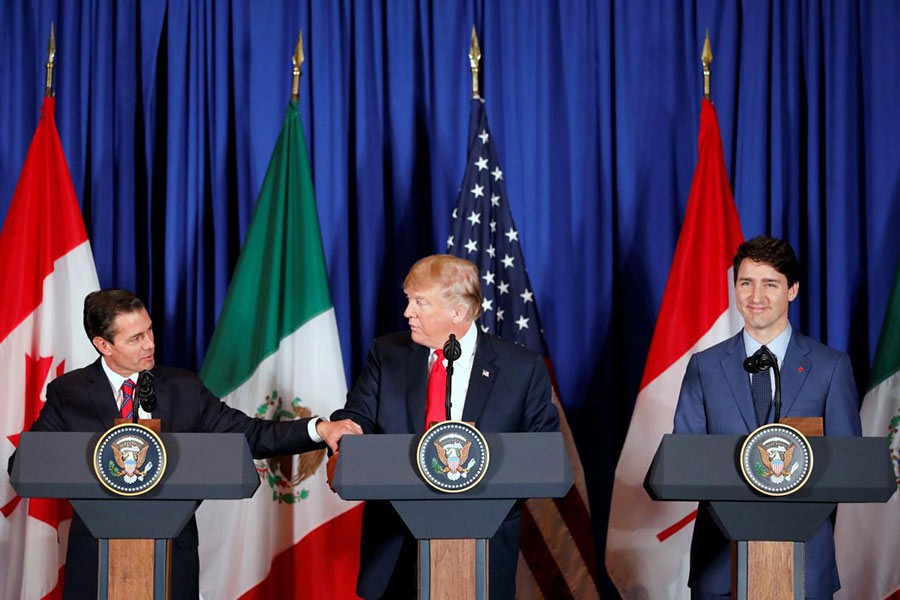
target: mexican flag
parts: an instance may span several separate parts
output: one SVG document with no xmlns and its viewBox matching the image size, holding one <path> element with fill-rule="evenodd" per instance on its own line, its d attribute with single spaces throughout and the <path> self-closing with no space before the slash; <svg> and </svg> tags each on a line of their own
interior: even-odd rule
<svg viewBox="0 0 900 600">
<path fill-rule="evenodd" d="M 211 344 L 200 375 L 208 388 L 228 404 L 260 419 L 289 420 L 312 415 L 327 416 L 345 403 L 346 385 L 334 311 L 332 304 L 305 140 L 296 101 L 290 102 Z M 200 531 L 201 595 L 205 598 L 270 597 L 339 598 L 354 597 L 360 539 L 361 505 L 343 501 L 327 487 L 324 451 L 257 461 L 262 484 L 251 500 L 204 502 L 197 514 Z"/>
<path fill-rule="evenodd" d="M 100 287 L 87 234 L 55 123 L 55 98 L 45 96 L 39 121 L 0 235 L 0 359 L 0 506 L 0 598 L 61 598 L 63 564 L 72 511 L 68 501 L 20 498 L 10 485 L 6 466 L 23 430 L 28 430 L 46 401 L 46 385 L 61 374 L 92 362 L 98 356 L 82 328 L 83 297 Z"/>
<path fill-rule="evenodd" d="M 900 490 L 884 504 L 853 504 L 841 505 L 838 510 L 835 530 L 836 555 L 841 583 L 837 598 L 881 600 L 888 597 L 900 599 L 900 569 L 897 564 L 900 551 Z M 860 414 L 863 436 L 884 437 L 900 487 L 900 269 L 898 269 L 883 324 L 872 370 L 870 388 L 864 398 Z"/>
<path fill-rule="evenodd" d="M 682 228 L 676 248 L 628 433 L 616 470 L 608 530 L 606 563 L 609 575 L 623 598 L 688 598 L 689 551 L 697 503 L 679 502 L 653 502 L 643 487 L 643 481 L 663 434 L 672 432 L 674 414 L 685 370 L 691 355 L 735 335 L 742 326 L 733 295 L 733 258 L 743 238 L 726 171 L 719 127 L 714 107 L 708 99 L 702 101 L 698 142 L 698 158 Z"/>
</svg>

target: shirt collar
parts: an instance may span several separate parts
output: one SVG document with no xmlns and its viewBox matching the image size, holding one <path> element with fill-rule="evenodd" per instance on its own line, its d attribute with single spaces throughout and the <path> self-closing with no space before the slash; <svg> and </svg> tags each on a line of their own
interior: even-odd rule
<svg viewBox="0 0 900 600">
<path fill-rule="evenodd" d="M 786 329 L 765 346 L 777 357 L 779 369 L 783 366 L 787 349 L 792 333 L 792 328 L 789 322 Z M 744 328 L 742 335 L 746 356 L 752 356 L 762 345 L 759 341 L 755 340 Z"/>
<path fill-rule="evenodd" d="M 460 358 L 462 359 L 470 357 L 474 354 L 477 342 L 478 333 L 476 323 L 473 321 L 465 334 L 459 340 L 461 352 Z M 430 349 L 429 358 L 429 364 L 431 364 L 434 360 L 436 349 Z"/>
<path fill-rule="evenodd" d="M 113 390 L 117 394 L 123 384 L 127 379 L 131 379 L 133 383 L 137 382 L 138 373 L 134 373 L 129 376 L 123 376 L 113 371 L 108 365 L 105 358 L 101 358 L 101 365 Z"/>
</svg>

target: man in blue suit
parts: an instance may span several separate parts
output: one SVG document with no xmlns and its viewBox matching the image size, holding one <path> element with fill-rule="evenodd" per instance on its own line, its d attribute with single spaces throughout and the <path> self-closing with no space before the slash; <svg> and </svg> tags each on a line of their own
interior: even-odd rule
<svg viewBox="0 0 900 600">
<path fill-rule="evenodd" d="M 771 401 L 756 408 L 751 390 L 751 377 L 743 368 L 743 361 L 765 345 L 777 356 L 782 380 L 782 417 L 824 417 L 824 435 L 861 436 L 858 397 L 848 356 L 792 330 L 788 317 L 788 306 L 797 296 L 799 289 L 799 264 L 791 246 L 782 240 L 761 236 L 740 244 L 734 260 L 735 299 L 745 327 L 739 334 L 691 357 L 684 377 L 674 420 L 674 432 L 684 434 L 747 434 L 773 419 Z M 705 504 L 701 503 L 694 530 L 689 581 L 693 598 L 731 597 L 731 561 L 729 544 L 713 521 Z M 835 561 L 832 522 L 828 519 L 805 545 L 805 591 L 807 598 L 829 598 L 841 587 Z M 766 395 L 773 392 L 771 382 L 764 382 Z"/>
<path fill-rule="evenodd" d="M 440 398 L 437 415 L 431 412 L 429 381 L 445 363 L 441 350 L 451 333 L 457 336 L 462 352 L 453 369 L 451 419 L 472 422 L 483 432 L 520 432 L 559 431 L 559 416 L 551 401 L 551 383 L 542 357 L 526 349 L 479 331 L 475 321 L 481 313 L 482 298 L 477 267 L 469 261 L 448 255 L 436 255 L 421 259 L 411 269 L 402 286 L 409 302 L 404 313 L 411 330 L 383 336 L 373 341 L 366 365 L 349 394 L 344 408 L 332 414 L 332 420 L 349 419 L 359 424 L 365 434 L 423 433 L 427 421 L 443 421 L 443 381 L 436 387 Z M 416 598 L 417 543 L 388 501 L 369 501 L 364 509 L 357 593 L 364 598 Z M 489 544 L 489 596 L 494 600 L 513 599 L 521 522 L 519 506 L 513 508 Z"/>
</svg>

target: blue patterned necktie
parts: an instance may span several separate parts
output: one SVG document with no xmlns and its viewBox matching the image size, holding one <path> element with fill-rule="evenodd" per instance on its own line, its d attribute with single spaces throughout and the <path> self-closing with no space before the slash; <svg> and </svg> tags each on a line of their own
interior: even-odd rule
<svg viewBox="0 0 900 600">
<path fill-rule="evenodd" d="M 768 413 L 772 400 L 771 381 L 771 377 L 768 369 L 761 372 L 751 374 L 751 390 L 754 402 L 758 425 L 764 425 L 768 420 Z"/>
</svg>

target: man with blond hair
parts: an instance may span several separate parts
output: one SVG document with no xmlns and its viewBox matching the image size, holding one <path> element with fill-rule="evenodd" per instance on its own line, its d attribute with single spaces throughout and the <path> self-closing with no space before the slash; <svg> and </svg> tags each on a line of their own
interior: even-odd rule
<svg viewBox="0 0 900 600">
<path fill-rule="evenodd" d="M 449 255 L 432 255 L 415 262 L 402 285 L 408 301 L 404 314 L 410 329 L 377 338 L 371 346 L 366 365 L 349 394 L 344 408 L 332 414 L 332 420 L 349 419 L 359 424 L 365 434 L 423 433 L 428 422 L 444 420 L 443 403 L 429 402 L 429 380 L 446 374 L 442 348 L 452 333 L 459 341 L 462 356 L 453 364 L 450 418 L 474 423 L 483 433 L 559 431 L 559 416 L 551 401 L 551 384 L 542 357 L 526 349 L 481 332 L 475 322 L 480 315 L 482 299 L 477 268 L 472 262 Z M 357 593 L 364 598 L 415 598 L 416 592 L 417 543 L 389 503 L 381 501 L 365 504 Z M 491 599 L 514 598 L 521 522 L 520 508 L 515 505 L 489 544 L 489 583 Z"/>
</svg>

